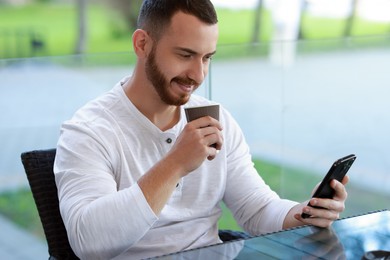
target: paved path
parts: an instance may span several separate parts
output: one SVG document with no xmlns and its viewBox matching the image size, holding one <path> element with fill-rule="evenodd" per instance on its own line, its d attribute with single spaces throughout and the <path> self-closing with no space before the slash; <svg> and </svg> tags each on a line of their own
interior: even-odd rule
<svg viewBox="0 0 390 260">
<path fill-rule="evenodd" d="M 359 156 L 355 164 L 353 181 L 368 188 L 374 188 L 379 191 L 388 192 L 390 161 L 390 155 L 387 150 L 390 144 L 390 121 L 386 112 L 390 110 L 388 99 L 390 95 L 390 50 L 352 51 L 298 57 L 295 66 L 285 70 L 271 65 L 264 59 L 250 59 L 231 62 L 214 62 L 212 70 L 212 98 L 223 103 L 237 119 L 242 128 L 251 147 L 253 154 L 283 163 L 316 170 L 322 175 L 331 162 L 338 157 L 353 152 Z M 89 100 L 111 88 L 116 81 L 131 72 L 131 68 L 127 67 L 101 69 L 67 66 L 64 60 L 64 67 L 43 62 L 32 64 L 15 64 L 7 68 L 0 68 L 0 123 L 0 191 L 28 186 L 20 160 L 20 153 L 28 150 L 54 147 L 58 138 L 60 123 L 71 116 L 76 109 Z M 44 243 L 32 237 L 0 217 L 0 259 L 46 259 L 47 249 Z M 369 179 L 365 176 L 376 176 Z"/>
<path fill-rule="evenodd" d="M 310 169 L 317 169 L 321 175 L 333 160 L 349 153 L 357 153 L 358 159 L 354 166 L 359 180 L 364 179 L 364 185 L 374 186 L 385 192 L 390 192 L 386 185 L 390 164 L 390 155 L 387 151 L 390 141 L 390 121 L 387 116 L 390 106 L 388 100 L 390 89 L 390 51 L 386 49 L 355 51 L 351 48 L 346 52 L 339 52 L 316 55 L 299 56 L 294 67 L 285 70 L 272 66 L 264 59 L 249 59 L 230 62 L 214 62 L 212 70 L 213 99 L 222 102 L 237 119 L 243 130 L 254 154 L 280 162 Z M 118 79 L 132 71 L 130 67 L 102 69 L 66 66 L 39 63 L 33 66 L 29 64 L 18 64 L 6 69 L 0 70 L 0 109 L 7 112 L 0 114 L 0 138 L 1 142 L 0 159 L 0 190 L 27 184 L 20 161 L 20 153 L 27 150 L 54 147 L 58 138 L 60 123 L 71 116 L 76 109 L 86 102 L 109 89 Z M 365 175 L 373 173 L 380 177 L 366 180 Z M 29 83 L 21 85 L 21 79 Z"/>
<path fill-rule="evenodd" d="M 356 50 L 346 47 L 347 51 L 313 55 L 304 55 L 298 57 L 294 66 L 285 70 L 272 66 L 264 60 L 240 60 L 229 63 L 215 64 L 212 70 L 213 76 L 213 99 L 221 101 L 233 114 L 241 126 L 254 154 L 277 162 L 295 166 L 302 169 L 314 170 L 323 176 L 333 161 L 339 157 L 355 152 L 358 158 L 353 167 L 351 182 L 366 188 L 390 194 L 388 183 L 390 182 L 390 154 L 388 150 L 390 143 L 390 120 L 388 114 L 390 107 L 389 97 L 390 93 L 390 49 L 374 49 Z"/>
</svg>

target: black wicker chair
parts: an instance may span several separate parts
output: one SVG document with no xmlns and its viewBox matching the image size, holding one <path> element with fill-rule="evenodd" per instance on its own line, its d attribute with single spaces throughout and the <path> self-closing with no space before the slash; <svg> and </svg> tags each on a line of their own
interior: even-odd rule
<svg viewBox="0 0 390 260">
<path fill-rule="evenodd" d="M 55 149 L 50 149 L 46 150 L 38 150 L 22 153 L 21 157 L 31 189 L 38 211 L 43 227 L 48 245 L 49 256 L 49 260 L 64 260 L 78 259 L 71 248 L 69 242 L 65 227 L 59 210 L 59 204 L 56 184 L 54 177 L 53 167 L 56 151 Z M 218 234 L 223 242 L 250 237 L 245 232 L 226 230 L 220 230 Z"/>
<path fill-rule="evenodd" d="M 38 211 L 42 224 L 48 245 L 49 260 L 66 260 L 79 259 L 74 253 L 70 246 L 65 228 L 59 209 L 59 204 L 57 192 L 57 188 L 55 182 L 53 170 L 53 166 L 56 150 L 54 149 L 50 149 L 48 150 L 39 150 L 22 153 L 21 158 L 31 189 Z"/>
</svg>

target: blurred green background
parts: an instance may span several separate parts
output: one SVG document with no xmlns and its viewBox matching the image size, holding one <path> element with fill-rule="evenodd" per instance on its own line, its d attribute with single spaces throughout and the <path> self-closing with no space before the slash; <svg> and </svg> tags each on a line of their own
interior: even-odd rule
<svg viewBox="0 0 390 260">
<path fill-rule="evenodd" d="M 55 56 L 79 53 L 124 52 L 131 52 L 131 35 L 135 25 L 135 17 L 141 1 L 137 0 L 93 1 L 52 1 L 48 0 L 31 1 L 27 4 L 9 5 L 3 0 L 0 4 L 0 58 L 15 58 L 41 56 Z M 270 41 L 273 31 L 271 13 L 264 3 L 252 9 L 235 9 L 216 6 L 219 18 L 220 34 L 219 45 L 266 42 Z M 370 21 L 357 16 L 354 12 L 345 17 L 319 17 L 309 13 L 305 8 L 301 11 L 300 28 L 300 39 L 308 40 L 371 35 L 385 35 L 390 33 L 390 24 L 386 22 Z M 357 0 L 351 3 L 356 4 Z"/>
<path fill-rule="evenodd" d="M 131 35 L 134 28 L 134 16 L 137 12 L 140 2 L 135 0 L 111 1 L 52 1 L 48 0 L 34 1 L 29 1 L 25 4 L 9 4 L 16 1 L 4 1 L 0 2 L 0 60 L 53 56 L 62 56 L 78 54 L 121 53 L 131 53 Z M 217 6 L 217 10 L 219 18 L 220 33 L 219 46 L 247 44 L 264 44 L 258 55 L 267 55 L 269 47 L 268 43 L 272 40 L 273 28 L 271 11 L 259 0 L 255 8 L 245 9 L 235 9 Z M 364 36 L 390 35 L 390 24 L 386 21 L 374 21 L 359 17 L 355 11 L 358 1 L 351 1 L 351 13 L 344 17 L 319 17 L 307 11 L 307 6 L 301 10 L 299 41 L 311 41 L 341 38 L 352 38 L 357 39 Z M 281 190 L 281 177 L 285 183 L 291 183 L 290 188 L 283 194 L 290 199 L 301 201 L 307 199 L 311 193 L 301 188 L 301 180 L 305 180 L 305 185 L 312 187 L 321 180 L 320 176 L 303 170 L 289 167 L 282 167 L 271 162 L 255 158 L 255 163 L 266 182 L 275 190 Z M 0 212 L 19 225 L 44 239 L 40 221 L 30 191 L 26 189 L 17 189 L 0 193 Z M 366 211 L 388 207 L 388 199 L 384 196 L 378 198 L 374 192 L 368 192 L 355 187 L 350 187 L 350 194 L 366 194 L 360 201 L 359 205 L 350 204 L 343 216 L 354 214 L 358 211 Z M 218 58 L 239 57 L 243 55 L 250 55 L 242 48 L 233 48 L 226 52 L 222 51 L 217 54 Z M 226 229 L 240 229 L 224 207 L 224 216 L 221 220 L 220 227 Z M 365 41 L 368 46 L 389 45 L 385 37 L 373 37 L 371 41 Z M 321 44 L 303 51 L 322 51 L 326 48 L 338 49 L 339 45 L 332 45 L 331 40 L 328 45 Z M 127 56 L 123 63 L 130 63 Z"/>
</svg>

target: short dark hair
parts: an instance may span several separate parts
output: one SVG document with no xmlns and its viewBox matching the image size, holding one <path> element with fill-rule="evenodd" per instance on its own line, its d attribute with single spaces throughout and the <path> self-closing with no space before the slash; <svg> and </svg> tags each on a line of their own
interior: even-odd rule
<svg viewBox="0 0 390 260">
<path fill-rule="evenodd" d="M 158 40 L 165 28 L 169 26 L 172 18 L 178 11 L 195 16 L 204 23 L 212 25 L 217 24 L 218 21 L 216 12 L 214 7 L 210 0 L 144 0 L 138 17 L 138 28 L 143 29 L 149 33 L 154 40 Z"/>
</svg>

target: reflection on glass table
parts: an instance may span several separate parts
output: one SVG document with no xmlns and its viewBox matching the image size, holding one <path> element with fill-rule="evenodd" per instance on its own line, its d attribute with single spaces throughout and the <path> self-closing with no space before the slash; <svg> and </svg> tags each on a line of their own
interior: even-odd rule
<svg viewBox="0 0 390 260">
<path fill-rule="evenodd" d="M 343 259 L 361 259 L 367 251 L 382 250 L 390 251 L 390 211 L 384 210 L 354 217 L 336 220 L 330 229 L 324 229 L 311 226 L 306 226 L 265 235 L 201 248 L 158 257 L 158 259 L 237 259 Z"/>
</svg>

